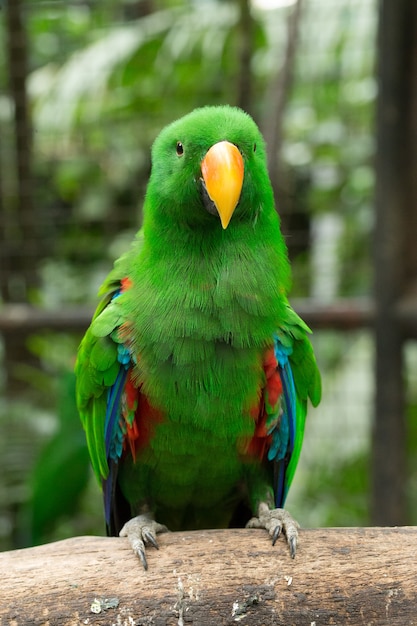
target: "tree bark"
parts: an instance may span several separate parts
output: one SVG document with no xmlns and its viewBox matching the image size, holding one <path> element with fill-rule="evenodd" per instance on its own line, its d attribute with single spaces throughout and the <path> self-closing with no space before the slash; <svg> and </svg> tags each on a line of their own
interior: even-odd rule
<svg viewBox="0 0 417 626">
<path fill-rule="evenodd" d="M 19 0 L 5 0 L 5 45 L 10 97 L 13 104 L 14 118 L 14 135 L 15 151 L 13 157 L 13 168 L 15 172 L 15 188 L 13 193 L 3 194 L 3 201 L 0 207 L 0 249 L 0 296 L 4 302 L 22 302 L 27 300 L 31 290 L 38 284 L 37 267 L 42 246 L 41 229 L 41 216 L 33 196 L 34 189 L 32 170 L 32 131 L 26 87 L 28 72 L 28 39 L 23 14 L 23 2 Z M 27 335 L 11 331 L 3 336 L 4 354 L 4 370 L 6 374 L 6 393 L 10 398 L 22 392 L 24 384 L 19 374 L 21 364 L 38 366 L 38 360 L 27 348 Z"/>
<path fill-rule="evenodd" d="M 415 288 L 417 277 L 417 259 L 415 240 L 417 190 L 415 171 L 417 160 L 415 142 L 417 135 L 417 45 L 417 12 L 415 0 L 379 0 L 378 47 L 376 129 L 377 150 L 375 162 L 376 168 L 374 255 L 375 273 L 375 376 L 376 384 L 374 426 L 373 430 L 371 518 L 374 525 L 403 524 L 407 522 L 407 481 L 406 450 L 407 430 L 406 426 L 404 366 L 404 331 L 397 323 L 398 308 L 411 287 Z"/>
<path fill-rule="evenodd" d="M 251 66 L 254 47 L 254 30 L 255 26 L 251 11 L 251 4 L 249 0 L 239 0 L 238 4 L 239 8 L 238 37 L 239 35 L 238 64 L 239 67 L 237 89 L 237 105 L 248 113 L 254 115 L 252 98 L 253 94 L 253 75 Z"/>
<path fill-rule="evenodd" d="M 6 45 L 7 65 L 10 97 L 13 103 L 14 117 L 14 139 L 15 143 L 14 166 L 16 178 L 16 187 L 14 197 L 7 199 L 13 208 L 4 207 L 3 219 L 6 221 L 1 244 L 5 246 L 8 257 L 3 258 L 5 266 L 1 268 L 1 294 L 5 301 L 22 301 L 27 299 L 27 293 L 37 282 L 36 270 L 40 247 L 40 220 L 38 207 L 34 205 L 32 166 L 32 131 L 26 87 L 28 72 L 28 41 L 23 15 L 23 3 L 19 0 L 7 0 L 5 4 Z M 7 268 L 8 274 L 4 274 Z"/>
<path fill-rule="evenodd" d="M 4 305 L 0 311 L 0 332 L 7 332 L 12 331 L 24 333 L 43 330 L 85 332 L 90 323 L 94 311 L 94 307 L 68 305 L 64 308 L 58 309 L 43 309 L 23 304 Z M 353 330 L 371 327 L 374 322 L 375 313 L 372 301 L 366 298 L 341 298 L 334 301 L 330 304 L 317 302 L 309 299 L 297 298 L 291 300 L 291 305 L 307 324 L 315 330 L 322 329 Z M 399 320 L 411 335 L 417 338 L 417 298 L 404 303 L 404 307 L 399 314 Z"/>
<path fill-rule="evenodd" d="M 95 624 L 175 626 L 190 624 L 197 626 L 230 625 L 241 622 L 246 626 L 320 626 L 331 624 L 385 626 L 417 624 L 416 552 L 417 528 L 364 528 L 301 530 L 298 555 L 292 560 L 282 539 L 273 548 L 265 531 L 247 530 L 229 530 L 171 533 L 159 536 L 160 550 L 148 549 L 149 570 L 145 571 L 125 540 L 116 538 L 79 537 L 43 546 L 0 554 L 0 624 L 64 625 Z"/>
</svg>

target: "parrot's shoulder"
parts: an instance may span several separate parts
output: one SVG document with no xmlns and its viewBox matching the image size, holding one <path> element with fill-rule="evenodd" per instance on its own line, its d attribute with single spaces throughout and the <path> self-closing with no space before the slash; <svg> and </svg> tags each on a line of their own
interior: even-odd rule
<svg viewBox="0 0 417 626">
<path fill-rule="evenodd" d="M 116 260 L 113 267 L 102 284 L 99 290 L 98 295 L 102 298 L 93 319 L 95 318 L 108 303 L 119 288 L 123 280 L 129 277 L 130 268 L 135 259 L 139 258 L 143 248 L 144 240 L 143 229 L 140 229 L 136 235 L 129 249 Z"/>
<path fill-rule="evenodd" d="M 312 345 L 309 337 L 312 331 L 288 303 L 285 312 L 285 317 L 276 333 L 274 338 L 276 354 L 279 360 L 284 363 L 288 360 L 291 366 L 297 395 L 301 399 L 306 401 L 309 397 L 314 407 L 319 404 L 321 397 L 321 378 Z"/>
</svg>

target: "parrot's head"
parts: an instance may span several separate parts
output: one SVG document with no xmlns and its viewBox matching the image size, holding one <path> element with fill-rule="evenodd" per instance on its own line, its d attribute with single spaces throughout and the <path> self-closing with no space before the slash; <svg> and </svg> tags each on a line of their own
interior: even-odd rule
<svg viewBox="0 0 417 626">
<path fill-rule="evenodd" d="M 152 170 L 148 191 L 147 211 L 152 211 L 154 218 L 162 217 L 166 220 L 173 219 L 192 228 L 226 228 L 231 224 L 244 221 L 255 223 L 261 211 L 273 206 L 272 191 L 267 171 L 264 141 L 258 128 L 250 116 L 238 108 L 227 106 L 216 106 L 197 109 L 166 127 L 155 140 L 152 151 Z"/>
</svg>

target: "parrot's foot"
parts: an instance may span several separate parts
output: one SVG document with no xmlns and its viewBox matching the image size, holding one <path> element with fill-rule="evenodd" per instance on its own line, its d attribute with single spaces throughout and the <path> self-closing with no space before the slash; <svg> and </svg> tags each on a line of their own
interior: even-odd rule
<svg viewBox="0 0 417 626">
<path fill-rule="evenodd" d="M 127 537 L 135 554 L 138 556 L 145 570 L 148 569 L 145 546 L 150 544 L 157 549 L 159 549 L 156 538 L 156 534 L 168 531 L 167 527 L 155 521 L 147 514 L 143 514 L 129 520 L 127 523 L 125 523 L 119 534 L 120 537 Z"/>
<path fill-rule="evenodd" d="M 272 544 L 274 546 L 282 531 L 285 534 L 289 548 L 291 557 L 294 558 L 296 553 L 298 536 L 298 531 L 299 525 L 285 509 L 276 508 L 271 510 L 265 502 L 261 502 L 258 507 L 258 516 L 250 519 L 246 526 L 248 528 L 263 528 L 267 530 L 272 539 Z"/>
</svg>

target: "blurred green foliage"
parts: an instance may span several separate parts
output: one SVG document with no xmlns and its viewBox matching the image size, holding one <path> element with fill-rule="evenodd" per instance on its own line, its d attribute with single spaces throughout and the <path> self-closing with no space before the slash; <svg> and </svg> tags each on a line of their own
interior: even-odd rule
<svg viewBox="0 0 417 626">
<path fill-rule="evenodd" d="M 81 496 L 87 487 L 89 476 L 89 459 L 84 436 L 77 420 L 77 410 L 75 402 L 75 377 L 73 373 L 68 373 L 62 376 L 59 392 L 59 403 L 57 407 L 58 422 L 56 431 L 42 448 L 34 466 L 31 476 L 31 488 L 32 496 L 26 522 L 31 535 L 28 541 L 33 544 L 37 544 L 47 541 L 57 524 L 62 518 L 72 515 L 79 506 Z"/>
<path fill-rule="evenodd" d="M 95 302 L 97 288 L 116 257 L 123 252 L 140 223 L 141 207 L 150 168 L 150 145 L 164 124 L 200 105 L 226 102 L 235 105 L 242 71 L 251 75 L 253 99 L 251 112 L 262 127 L 269 113 L 268 90 L 284 60 L 286 20 L 291 7 L 265 11 L 252 9 L 254 24 L 250 67 L 243 67 L 241 60 L 240 2 L 230 0 L 134 2 L 130 1 L 39 3 L 31 1 L 24 8 L 30 43 L 31 73 L 28 86 L 33 114 L 36 208 L 41 226 L 43 256 L 39 269 L 41 285 L 32 298 L 40 307 L 57 308 L 76 303 Z M 313 260 L 324 253 L 314 225 L 330 214 L 339 225 L 333 251 L 324 259 L 335 284 L 331 295 L 366 294 L 370 287 L 369 237 L 372 224 L 373 167 L 374 41 L 377 2 L 306 0 L 297 52 L 294 83 L 284 118 L 281 194 L 294 213 L 304 212 L 299 233 L 287 232 L 294 268 L 294 295 L 319 295 L 323 279 Z M 31 338 L 30 348 L 40 359 L 42 369 L 21 371 L 26 390 L 22 398 L 5 400 L 0 407 L 0 548 L 54 539 L 69 534 L 103 531 L 100 495 L 89 470 L 84 440 L 73 401 L 72 367 L 79 337 L 48 333 Z M 328 467 L 319 453 L 297 502 L 302 520 L 303 510 L 319 505 L 318 524 L 366 523 L 367 440 L 362 449 L 356 457 Z M 325 382 L 336 376 L 344 356 L 345 345 L 333 337 L 326 345 L 321 359 Z M 0 133 L 4 139 L 2 152 L 10 148 L 10 106 L 6 93 L 0 96 Z M 0 76 L 5 76 L 4 60 L 0 57 Z M 302 245 L 292 249 L 293 241 L 299 236 Z M 370 420 L 364 413 L 356 419 Z"/>
</svg>

